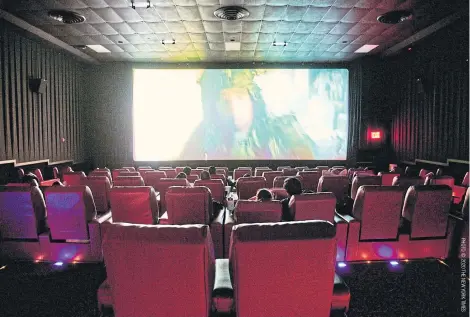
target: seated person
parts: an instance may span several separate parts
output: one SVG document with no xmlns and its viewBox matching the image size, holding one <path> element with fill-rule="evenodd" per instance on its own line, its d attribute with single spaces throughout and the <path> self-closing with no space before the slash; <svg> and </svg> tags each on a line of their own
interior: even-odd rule
<svg viewBox="0 0 470 317">
<path fill-rule="evenodd" d="M 209 173 L 210 175 L 214 175 L 216 174 L 216 170 L 215 166 L 210 166 L 209 169 Z"/>
<path fill-rule="evenodd" d="M 28 173 L 24 175 L 21 180 L 22 183 L 27 183 L 31 185 L 32 186 L 39 186 L 39 182 L 40 183 L 38 178 L 35 174 L 31 173 Z"/>
<path fill-rule="evenodd" d="M 187 179 L 187 174 L 185 172 L 181 172 L 174 178 L 182 178 Z"/>
<path fill-rule="evenodd" d="M 302 192 L 302 185 L 298 178 L 290 177 L 284 181 L 283 187 L 286 191 L 288 195 L 288 197 L 282 200 L 281 199 L 282 209 L 282 220 L 285 221 L 293 221 L 291 214 L 290 215 L 289 203 L 291 196 L 296 195 L 300 195 Z"/>
<path fill-rule="evenodd" d="M 209 180 L 211 179 L 210 174 L 208 171 L 203 171 L 200 176 L 200 179 L 203 180 Z"/>
<path fill-rule="evenodd" d="M 192 170 L 191 167 L 187 166 L 185 168 L 184 166 L 183 173 L 185 173 L 186 175 L 190 175 Z M 186 176 L 185 178 L 187 178 Z"/>
<path fill-rule="evenodd" d="M 270 190 L 266 188 L 262 188 L 258 190 L 256 196 L 251 197 L 249 200 L 262 201 L 270 201 L 274 198 Z"/>
<path fill-rule="evenodd" d="M 52 184 L 53 188 L 54 186 L 61 187 L 65 187 L 65 185 L 64 185 L 59 181 L 57 181 Z"/>
</svg>

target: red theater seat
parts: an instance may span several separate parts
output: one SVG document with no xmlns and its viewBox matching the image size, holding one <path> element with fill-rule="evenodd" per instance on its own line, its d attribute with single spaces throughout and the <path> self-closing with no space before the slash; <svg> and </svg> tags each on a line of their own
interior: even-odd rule
<svg viewBox="0 0 470 317">
<path fill-rule="evenodd" d="M 18 178 L 21 180 L 25 175 L 25 173 L 23 169 L 22 168 L 18 168 Z"/>
<path fill-rule="evenodd" d="M 187 187 L 173 186 L 168 189 L 165 196 L 168 216 L 168 224 L 175 224 L 179 225 L 188 224 L 209 224 L 213 215 L 213 208 L 211 192 L 207 187 Z"/>
<path fill-rule="evenodd" d="M 282 170 L 283 176 L 296 176 L 298 172 L 298 170 L 294 168 L 285 168 L 283 169 Z"/>
<path fill-rule="evenodd" d="M 112 183 L 112 180 L 111 173 L 108 171 L 100 169 L 96 169 L 89 173 L 89 176 L 93 176 L 91 177 L 98 176 L 104 176 L 108 178 L 110 183 Z"/>
<path fill-rule="evenodd" d="M 237 190 L 238 198 L 241 199 L 248 199 L 251 197 L 256 195 L 258 189 L 265 188 L 266 186 L 266 180 L 264 177 L 256 176 L 254 177 L 243 177 L 238 179 L 237 184 Z"/>
<path fill-rule="evenodd" d="M 291 213 L 293 219 L 297 221 L 308 220 L 324 220 L 329 222 L 334 223 L 335 210 L 336 204 L 336 198 L 333 193 L 314 193 L 308 194 L 296 195 L 292 196 L 289 202 L 290 213 Z"/>
<path fill-rule="evenodd" d="M 46 208 L 43 195 L 39 188 L 35 186 L 19 187 L 2 186 L 0 189 L 0 235 L 2 240 L 15 239 L 32 239 L 37 240 L 40 232 L 44 231 L 44 222 L 46 214 Z"/>
<path fill-rule="evenodd" d="M 222 180 L 224 187 L 227 183 L 225 175 L 221 174 L 213 174 L 209 176 L 212 178 L 210 179 L 217 180 Z"/>
<path fill-rule="evenodd" d="M 382 180 L 380 176 L 359 175 L 358 175 L 353 178 L 351 189 L 351 195 L 350 197 L 354 200 L 356 196 L 358 190 L 360 186 L 367 185 L 380 185 L 382 184 Z"/>
<path fill-rule="evenodd" d="M 224 174 L 227 179 L 228 177 L 229 171 L 228 167 L 216 167 L 216 174 Z"/>
<path fill-rule="evenodd" d="M 242 200 L 238 200 L 235 207 L 234 214 L 237 223 L 246 223 L 269 222 L 274 222 L 281 221 L 282 215 L 282 204 L 278 201 L 258 201 Z"/>
<path fill-rule="evenodd" d="M 469 172 L 467 172 L 464 177 L 461 184 L 463 186 L 469 186 Z"/>
<path fill-rule="evenodd" d="M 420 185 L 424 185 L 424 179 L 420 177 L 416 176 L 396 176 L 393 180 L 392 186 L 398 186 L 407 189 L 411 186 Z"/>
<path fill-rule="evenodd" d="M 125 172 L 129 172 L 129 170 L 128 169 L 124 169 L 120 168 L 122 169 L 114 169 L 112 172 L 112 177 L 114 181 L 118 176 L 120 176 L 120 173 Z"/>
<path fill-rule="evenodd" d="M 278 171 L 282 172 L 283 170 L 283 169 L 287 168 L 291 168 L 291 166 L 279 166 L 278 168 L 277 166 L 277 171 Z"/>
<path fill-rule="evenodd" d="M 452 198 L 452 189 L 445 185 L 437 185 L 423 186 L 417 185 L 409 188 L 406 194 L 402 213 L 402 217 L 411 222 L 410 239 L 420 238 L 442 238 L 446 236 L 448 219 Z"/>
<path fill-rule="evenodd" d="M 83 184 L 83 183 L 86 179 L 87 178 L 84 172 L 79 171 L 77 172 L 69 172 L 63 173 L 63 182 L 65 186 L 78 186 Z"/>
<path fill-rule="evenodd" d="M 166 170 L 162 170 L 166 173 L 166 177 L 169 178 L 175 178 L 177 176 L 176 171 L 175 169 L 164 169 Z"/>
<path fill-rule="evenodd" d="M 335 257 L 336 253 L 335 228 L 331 223 L 320 221 L 305 221 L 301 222 L 259 224 L 243 224 L 233 227 L 230 257 L 231 279 L 233 283 L 235 308 L 237 316 L 244 317 L 275 316 L 292 317 L 305 316 L 328 317 L 333 309 L 345 312 L 348 308 L 350 296 L 348 288 L 335 273 Z"/>
<path fill-rule="evenodd" d="M 278 176 L 274 178 L 273 185 L 274 188 L 283 188 L 285 180 L 291 177 L 287 176 Z"/>
<path fill-rule="evenodd" d="M 194 182 L 194 186 L 203 186 L 207 187 L 211 191 L 212 197 L 213 200 L 223 204 L 225 199 L 225 189 L 223 181 L 220 179 L 212 179 L 208 180 L 197 180 Z"/>
<path fill-rule="evenodd" d="M 122 169 L 125 169 L 129 171 L 130 172 L 135 172 L 136 171 L 135 167 L 122 167 Z"/>
<path fill-rule="evenodd" d="M 315 171 L 302 171 L 298 172 L 298 174 L 302 179 L 302 186 L 303 190 L 307 190 L 316 192 L 317 190 L 318 184 L 320 177 L 321 176 L 319 172 Z"/>
<path fill-rule="evenodd" d="M 188 175 L 187 178 L 188 182 L 193 183 L 199 179 L 199 176 L 194 174 L 190 175 Z"/>
<path fill-rule="evenodd" d="M 108 212 L 110 207 L 109 202 L 109 198 L 111 186 L 109 179 L 105 176 L 89 176 L 87 180 L 85 180 L 84 185 L 88 186 L 92 192 L 97 212 L 100 213 Z"/>
<path fill-rule="evenodd" d="M 202 170 L 209 171 L 209 167 L 198 167 L 195 169 L 200 170 Z"/>
<path fill-rule="evenodd" d="M 165 199 L 167 190 L 172 186 L 187 186 L 188 184 L 186 179 L 166 178 L 161 178 L 155 185 L 155 189 L 160 195 L 160 215 L 164 215 L 163 214 L 166 210 L 166 201 Z"/>
<path fill-rule="evenodd" d="M 381 172 L 379 172 L 378 175 L 379 176 L 382 178 L 382 183 L 380 183 L 384 186 L 392 186 L 394 178 L 398 176 L 399 178 L 400 174 L 399 173 Z"/>
<path fill-rule="evenodd" d="M 435 177 L 426 177 L 425 184 L 428 185 L 446 185 L 450 187 L 451 188 L 453 188 L 455 184 L 455 179 L 451 176 L 437 176 Z"/>
<path fill-rule="evenodd" d="M 191 175 L 196 175 L 199 179 L 201 175 L 201 173 L 205 170 L 201 169 L 192 169 L 191 172 L 190 176 Z"/>
<path fill-rule="evenodd" d="M 39 185 L 42 186 L 51 186 L 55 183 L 58 182 L 60 182 L 60 179 L 55 179 L 45 180 L 43 177 L 42 173 L 40 169 L 35 169 L 33 173 L 35 174 L 39 181 Z"/>
<path fill-rule="evenodd" d="M 256 167 L 255 170 L 255 175 L 253 176 L 263 176 L 263 173 L 267 171 L 271 171 L 272 170 L 268 167 Z"/>
<path fill-rule="evenodd" d="M 425 169 L 421 169 L 419 173 L 419 177 L 423 178 L 424 179 L 425 179 L 427 174 L 431 172 L 431 171 Z"/>
<path fill-rule="evenodd" d="M 98 301 L 101 307 L 106 296 L 110 294 L 115 316 L 155 316 L 178 317 L 208 317 L 211 312 L 212 302 L 211 294 L 213 289 L 215 272 L 212 239 L 208 225 L 164 226 L 149 226 L 125 224 L 109 224 L 104 227 L 103 250 L 107 274 L 107 279 L 100 288 Z"/>
<path fill-rule="evenodd" d="M 252 175 L 252 171 L 251 168 L 236 168 L 233 173 L 233 178 L 235 181 L 247 174 L 250 176 Z"/>
<path fill-rule="evenodd" d="M 185 167 L 177 167 L 175 168 L 176 174 L 177 174 L 181 173 L 181 171 L 182 173 Z"/>
<path fill-rule="evenodd" d="M 273 200 L 282 200 L 289 197 L 289 196 L 287 192 L 284 188 L 271 188 L 269 189 L 273 196 Z"/>
<path fill-rule="evenodd" d="M 49 187 L 45 193 L 45 197 L 47 208 L 47 220 L 50 231 L 50 236 L 52 240 L 77 240 L 81 241 L 90 239 L 88 228 L 88 223 L 96 218 L 96 210 L 91 190 L 86 186 L 75 186 L 61 187 L 57 186 Z"/>
<path fill-rule="evenodd" d="M 154 224 L 158 222 L 158 207 L 157 196 L 153 188 L 149 186 L 143 187 L 112 187 L 110 194 L 110 198 L 113 222 L 122 222 L 140 224 Z"/>
<path fill-rule="evenodd" d="M 302 166 L 300 167 L 295 167 L 295 170 L 296 168 L 298 172 L 301 172 L 305 170 L 308 170 L 308 166 Z"/>
<path fill-rule="evenodd" d="M 322 176 L 319 181 L 317 189 L 317 192 L 332 192 L 336 197 L 338 203 L 343 203 L 348 196 L 349 184 L 348 177 L 344 176 Z"/>
<path fill-rule="evenodd" d="M 139 172 L 135 171 L 131 171 L 129 172 L 120 172 L 118 177 L 127 176 L 141 176 Z"/>
<path fill-rule="evenodd" d="M 56 179 L 60 179 L 59 171 L 57 167 L 53 167 L 52 172 L 53 170 L 53 178 Z"/>
<path fill-rule="evenodd" d="M 275 187 L 274 184 L 274 179 L 279 176 L 283 176 L 283 175 L 282 171 L 264 171 L 262 174 L 262 175 L 266 180 L 266 185 L 269 187 Z"/>
<path fill-rule="evenodd" d="M 159 180 L 163 178 L 167 178 L 166 175 L 167 174 L 163 171 L 146 171 L 143 176 L 144 182 L 146 186 L 152 186 L 156 191 L 156 185 L 158 184 Z"/>
<path fill-rule="evenodd" d="M 140 176 L 118 176 L 114 181 L 114 186 L 144 186 L 144 182 L 142 177 Z"/>
</svg>

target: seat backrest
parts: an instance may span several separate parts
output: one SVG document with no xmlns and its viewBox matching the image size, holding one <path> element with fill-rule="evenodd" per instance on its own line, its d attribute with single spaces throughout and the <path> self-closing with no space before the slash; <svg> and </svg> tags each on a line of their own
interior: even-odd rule
<svg viewBox="0 0 470 317">
<path fill-rule="evenodd" d="M 291 168 L 291 166 L 278 166 L 276 170 L 279 171 L 283 172 L 281 171 L 286 168 Z"/>
<path fill-rule="evenodd" d="M 234 180 L 238 180 L 238 178 L 242 177 L 246 174 L 252 175 L 252 171 L 251 168 L 236 168 L 233 173 L 233 178 Z"/>
<path fill-rule="evenodd" d="M 185 167 L 177 167 L 175 168 L 176 174 L 177 174 L 181 173 L 181 171 L 182 173 Z"/>
<path fill-rule="evenodd" d="M 175 178 L 177 176 L 176 171 L 175 169 L 166 169 L 162 170 L 166 173 L 166 177 L 169 178 Z"/>
<path fill-rule="evenodd" d="M 237 316 L 283 316 L 288 317 L 311 316 L 325 317 L 330 315 L 332 303 L 336 251 L 335 228 L 331 223 L 320 221 L 291 222 L 260 224 L 241 224 L 233 227 L 230 251 L 231 280 L 234 286 L 234 299 Z"/>
<path fill-rule="evenodd" d="M 333 223 L 334 221 L 336 202 L 336 198 L 333 193 L 323 192 L 325 193 L 316 193 L 297 195 L 293 195 L 290 199 L 289 203 L 290 213 L 294 216 L 294 220 L 298 221 L 307 220 L 323 220 L 328 221 Z"/>
<path fill-rule="evenodd" d="M 135 167 L 130 167 L 126 166 L 128 167 L 123 167 L 121 168 L 126 169 L 130 172 L 135 172 L 136 171 Z"/>
<path fill-rule="evenodd" d="M 20 168 L 18 168 L 18 178 L 21 180 L 25 175 L 24 169 Z"/>
<path fill-rule="evenodd" d="M 283 175 L 282 171 L 264 171 L 262 174 L 263 177 L 265 177 L 267 186 L 270 187 L 275 187 L 274 184 L 274 179 L 279 176 L 283 176 Z"/>
<path fill-rule="evenodd" d="M 187 178 L 188 182 L 193 183 L 199 179 L 199 176 L 194 174 L 190 174 L 192 175 L 188 175 Z"/>
<path fill-rule="evenodd" d="M 145 185 L 142 177 L 140 176 L 118 176 L 114 181 L 114 186 L 143 186 Z"/>
<path fill-rule="evenodd" d="M 282 206 L 280 201 L 264 201 L 242 200 L 238 200 L 235 207 L 234 214 L 236 218 L 237 223 L 246 223 L 269 222 L 276 222 L 281 221 L 282 215 Z"/>
<path fill-rule="evenodd" d="M 116 169 L 112 170 L 112 176 L 113 180 L 117 178 L 119 175 L 120 177 L 120 173 L 125 172 L 129 172 L 129 170 L 127 169 L 119 168 L 121 169 Z"/>
<path fill-rule="evenodd" d="M 361 171 L 364 169 L 360 168 L 350 168 L 348 169 L 348 173 L 347 175 L 350 182 L 352 182 L 353 176 L 354 178 L 354 173 L 357 171 Z"/>
<path fill-rule="evenodd" d="M 467 172 L 464 177 L 461 184 L 463 185 L 461 186 L 469 186 L 469 172 Z"/>
<path fill-rule="evenodd" d="M 301 166 L 299 167 L 295 167 L 296 170 L 300 172 L 308 169 L 308 166 Z"/>
<path fill-rule="evenodd" d="M 166 201 L 165 199 L 168 188 L 172 186 L 187 186 L 187 181 L 186 179 L 166 178 L 161 178 L 155 185 L 155 189 L 160 195 L 160 205 L 161 211 L 162 213 L 166 211 Z"/>
<path fill-rule="evenodd" d="M 83 184 L 87 177 L 84 172 L 80 171 L 76 171 L 78 172 L 67 172 L 63 173 L 63 182 L 65 186 L 78 186 Z"/>
<path fill-rule="evenodd" d="M 198 167 L 195 169 L 202 170 L 209 171 L 209 167 Z"/>
<path fill-rule="evenodd" d="M 298 170 L 294 168 L 284 168 L 282 171 L 284 176 L 296 176 L 298 172 Z"/>
<path fill-rule="evenodd" d="M 255 175 L 253 176 L 263 176 L 263 173 L 267 171 L 271 171 L 272 170 L 268 167 L 256 167 L 255 170 Z"/>
<path fill-rule="evenodd" d="M 139 173 L 140 171 L 142 175 L 143 173 L 141 172 L 146 171 L 153 171 L 154 169 L 149 166 L 145 166 L 141 167 L 138 167 L 137 170 Z"/>
<path fill-rule="evenodd" d="M 125 176 L 141 176 L 139 172 L 135 171 L 131 171 L 129 172 L 120 172 L 118 177 Z"/>
<path fill-rule="evenodd" d="M 291 177 L 287 176 L 276 176 L 273 181 L 273 187 L 278 188 L 283 188 L 284 185 L 284 181 L 289 178 Z"/>
<path fill-rule="evenodd" d="M 38 178 L 39 182 L 45 181 L 44 180 L 43 175 L 41 170 L 39 169 L 35 169 L 33 172 L 34 175 Z"/>
<path fill-rule="evenodd" d="M 265 188 L 266 186 L 266 180 L 264 177 L 260 176 L 256 176 L 252 177 L 247 177 L 239 178 L 237 182 L 237 190 L 238 198 L 241 199 L 248 199 L 251 197 L 256 195 L 258 189 Z"/>
<path fill-rule="evenodd" d="M 349 186 L 349 182 L 348 177 L 344 176 L 338 176 L 322 176 L 319 181 L 317 189 L 317 192 L 332 192 L 336 196 L 337 202 L 343 202 L 348 196 Z"/>
<path fill-rule="evenodd" d="M 225 187 L 223 181 L 220 179 L 212 179 L 208 180 L 197 180 L 194 182 L 194 186 L 203 186 L 208 187 L 210 191 L 212 196 L 212 199 L 217 202 L 222 203 L 224 202 L 225 194 Z"/>
<path fill-rule="evenodd" d="M 380 185 L 382 184 L 382 180 L 380 176 L 359 175 L 358 175 L 353 178 L 351 189 L 351 194 L 350 198 L 355 199 L 358 190 L 360 186 L 365 185 Z"/>
<path fill-rule="evenodd" d="M 411 186 L 420 185 L 424 185 L 424 179 L 418 176 L 396 176 L 393 180 L 392 186 L 398 186 L 407 189 Z"/>
<path fill-rule="evenodd" d="M 426 173 L 427 175 L 430 171 L 431 173 L 431 171 L 425 169 L 421 169 L 419 173 L 419 177 L 424 178 L 426 177 Z"/>
<path fill-rule="evenodd" d="M 366 185 L 359 187 L 353 207 L 352 215 L 361 222 L 360 240 L 388 239 L 396 239 L 398 235 L 398 230 L 400 225 L 401 211 L 405 190 L 402 188 L 395 186 Z"/>
<path fill-rule="evenodd" d="M 45 197 L 47 208 L 47 220 L 50 231 L 50 237 L 54 240 L 89 240 L 88 226 L 88 222 L 92 220 L 96 217 L 96 208 L 91 190 L 87 186 L 81 185 L 79 186 L 69 186 L 65 187 L 57 186 L 53 186 L 46 189 L 45 193 Z"/>
<path fill-rule="evenodd" d="M 446 185 L 452 188 L 455 184 L 455 180 L 454 177 L 450 176 L 441 176 L 439 177 L 435 177 L 431 179 L 431 184 L 436 185 Z"/>
<path fill-rule="evenodd" d="M 282 200 L 289 197 L 288 193 L 287 192 L 284 188 L 271 188 L 269 189 L 273 197 L 273 200 Z"/>
<path fill-rule="evenodd" d="M 110 199 L 113 222 L 122 222 L 140 224 L 153 224 L 157 223 L 158 217 L 158 204 L 154 189 L 150 186 L 142 186 L 140 187 L 113 187 L 110 192 Z"/>
<path fill-rule="evenodd" d="M 173 186 L 168 189 L 165 197 L 168 215 L 168 220 L 169 224 L 175 224 L 179 225 L 188 224 L 209 224 L 212 214 L 212 199 L 210 190 L 206 187 L 189 187 Z"/>
<path fill-rule="evenodd" d="M 379 171 L 378 176 L 381 176 L 382 180 L 382 183 L 380 183 L 384 186 L 392 186 L 393 184 L 393 179 L 398 176 L 399 178 L 400 174 L 398 173 L 380 172 Z"/>
<path fill-rule="evenodd" d="M 190 175 L 196 175 L 200 178 L 201 175 L 204 170 L 202 169 L 192 169 Z"/>
<path fill-rule="evenodd" d="M 305 191 L 306 190 L 316 191 L 318 186 L 318 182 L 321 176 L 319 172 L 315 171 L 300 171 L 302 172 L 298 172 L 298 176 L 302 177 L 302 187 Z"/>
<path fill-rule="evenodd" d="M 89 176 L 104 176 L 108 178 L 111 184 L 112 180 L 111 173 L 109 171 L 101 170 L 94 170 L 89 173 Z"/>
<path fill-rule="evenodd" d="M 115 224 L 105 224 L 103 228 L 103 252 L 107 275 L 113 300 L 113 309 L 116 317 L 145 316 L 190 317 L 208 317 L 211 311 L 212 295 L 215 272 L 213 245 L 209 227 L 205 225 L 168 226 L 164 225 L 155 226 L 147 225 Z"/>
<path fill-rule="evenodd" d="M 447 228 L 448 218 L 452 200 L 452 189 L 445 185 L 431 185 L 427 186 L 421 185 L 411 186 L 406 193 L 402 214 L 402 217 L 411 222 L 411 238 L 434 238 L 445 237 Z"/>
<path fill-rule="evenodd" d="M 220 174 L 220 173 L 224 174 L 227 179 L 228 177 L 229 171 L 228 167 L 216 167 L 216 174 Z"/>
<path fill-rule="evenodd" d="M 359 171 L 355 171 L 353 175 L 353 179 L 356 176 L 360 175 L 363 176 L 373 176 L 375 175 L 373 170 L 363 170 Z"/>
<path fill-rule="evenodd" d="M 224 174 L 212 174 L 211 176 L 210 174 L 211 179 L 218 180 L 222 180 L 222 181 L 224 185 L 224 187 L 227 183 L 226 178 Z"/>
<path fill-rule="evenodd" d="M 83 183 L 89 187 L 93 195 L 94 203 L 95 201 L 96 211 L 99 213 L 103 213 L 109 211 L 110 206 L 109 205 L 109 197 L 111 186 L 109 179 L 105 176 L 91 176 Z"/>
<path fill-rule="evenodd" d="M 44 221 L 46 213 L 46 207 L 43 195 L 39 187 L 35 186 L 20 187 L 0 186 L 0 236 L 4 239 L 38 239 L 38 233 L 42 230 L 41 225 Z"/>
<path fill-rule="evenodd" d="M 144 172 L 143 178 L 146 186 L 152 186 L 156 189 L 155 187 L 161 178 L 167 178 L 166 175 L 167 174 L 163 171 L 146 171 L 148 172 Z"/>
<path fill-rule="evenodd" d="M 54 179 L 58 179 L 60 178 L 59 171 L 57 167 L 53 167 L 52 169 L 53 173 L 53 177 Z"/>
</svg>

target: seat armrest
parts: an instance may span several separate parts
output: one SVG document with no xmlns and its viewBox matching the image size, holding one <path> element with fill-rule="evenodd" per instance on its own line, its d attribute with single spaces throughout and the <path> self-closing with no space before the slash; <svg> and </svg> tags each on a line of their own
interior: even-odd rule
<svg viewBox="0 0 470 317">
<path fill-rule="evenodd" d="M 168 225 L 169 224 L 168 213 L 169 212 L 165 212 L 158 220 L 158 224 L 164 225 Z"/>
<path fill-rule="evenodd" d="M 332 309 L 346 312 L 349 308 L 350 296 L 350 292 L 349 288 L 342 279 L 339 275 L 335 274 L 334 281 L 333 295 L 332 302 Z"/>
<path fill-rule="evenodd" d="M 96 218 L 91 221 L 94 222 L 101 224 L 105 222 L 110 220 L 112 215 L 111 211 L 108 211 L 108 212 L 97 216 Z"/>
<path fill-rule="evenodd" d="M 232 309 L 233 305 L 233 288 L 230 276 L 229 263 L 229 259 L 216 259 L 215 268 L 215 277 L 214 286 L 212 294 L 213 300 L 213 305 L 216 311 L 220 313 L 230 313 Z"/>
<path fill-rule="evenodd" d="M 338 214 L 335 214 L 334 217 L 334 222 L 335 224 L 342 223 L 346 222 L 347 221 Z"/>
<path fill-rule="evenodd" d="M 335 216 L 335 220 L 337 216 L 339 218 L 340 218 L 349 223 L 354 222 L 359 222 L 359 220 L 349 215 L 343 215 L 336 213 Z"/>
</svg>

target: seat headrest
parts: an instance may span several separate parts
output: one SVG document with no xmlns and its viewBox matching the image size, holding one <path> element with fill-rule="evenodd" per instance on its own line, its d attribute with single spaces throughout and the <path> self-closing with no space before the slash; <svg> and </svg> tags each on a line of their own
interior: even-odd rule
<svg viewBox="0 0 470 317">
<path fill-rule="evenodd" d="M 296 202 L 313 201 L 317 202 L 324 201 L 328 201 L 332 200 L 332 199 L 336 201 L 336 197 L 333 193 L 329 192 L 322 192 L 318 193 L 307 193 L 299 195 L 293 195 L 290 200 L 290 204 L 292 204 Z"/>
<path fill-rule="evenodd" d="M 91 190 L 88 186 L 82 185 L 77 185 L 73 186 L 54 186 L 48 187 L 45 191 L 47 205 L 51 205 L 51 201 L 57 202 L 57 207 L 60 208 L 61 202 L 54 200 L 54 195 L 59 194 L 63 194 L 64 196 L 67 194 L 76 195 L 80 195 L 83 201 L 85 209 L 84 210 L 86 219 L 90 220 L 96 216 L 96 208 Z M 67 198 L 62 200 L 67 202 L 70 205 L 66 207 L 69 207 L 73 204 L 71 200 Z M 69 196 L 72 197 L 77 197 L 75 196 Z"/>
<path fill-rule="evenodd" d="M 390 186 L 372 185 L 363 185 L 359 187 L 358 192 L 367 193 L 387 192 L 399 192 L 404 193 L 405 191 L 404 189 L 396 186 Z"/>
<path fill-rule="evenodd" d="M 303 177 L 306 176 L 304 177 L 315 176 L 320 175 L 320 172 L 318 171 L 300 171 L 299 170 L 298 175 Z"/>
<path fill-rule="evenodd" d="M 144 175 L 149 178 L 159 176 L 157 177 L 166 178 L 166 174 L 165 171 L 157 171 L 154 170 L 150 171 L 146 171 L 145 170 Z"/>
<path fill-rule="evenodd" d="M 241 183 L 253 183 L 264 182 L 266 181 L 264 177 L 262 176 L 252 176 L 248 177 L 244 177 L 239 179 L 238 182 Z"/>
<path fill-rule="evenodd" d="M 200 224 L 186 225 L 145 225 L 122 223 L 104 223 L 102 227 L 104 234 L 103 244 L 110 240 L 135 240 L 140 241 L 144 240 L 162 243 L 183 244 L 205 244 L 206 237 L 210 234 L 208 226 Z"/>
<path fill-rule="evenodd" d="M 63 174 L 64 176 L 69 175 L 73 175 L 82 177 L 86 177 L 85 173 L 82 171 L 73 171 L 69 172 L 64 172 Z"/>
<path fill-rule="evenodd" d="M 149 186 L 115 186 L 112 188 L 112 192 L 115 193 L 143 193 L 147 194 L 151 192 L 153 189 L 153 187 Z"/>
<path fill-rule="evenodd" d="M 233 240 L 237 240 L 242 242 L 259 241 L 286 240 L 304 240 L 324 238 L 334 238 L 336 234 L 336 230 L 333 224 L 327 221 L 313 220 L 309 220 L 307 221 L 298 221 L 273 223 L 251 224 L 243 224 L 235 225 L 232 229 L 232 234 Z"/>
<path fill-rule="evenodd" d="M 119 177 L 124 176 L 141 176 L 139 172 L 135 171 L 132 171 L 128 172 L 123 172 L 119 173 Z"/>
<path fill-rule="evenodd" d="M 88 182 L 92 181 L 93 182 L 109 182 L 109 178 L 106 176 L 88 176 L 87 181 Z"/>
<path fill-rule="evenodd" d="M 281 176 L 283 175 L 282 171 L 264 171 L 262 174 L 263 177 L 266 177 L 268 175 L 274 175 Z"/>
<path fill-rule="evenodd" d="M 168 195 L 175 194 L 189 195 L 194 194 L 200 194 L 209 195 L 210 193 L 208 189 L 206 187 L 202 186 L 198 186 L 194 187 L 190 186 L 173 186 L 168 189 L 168 190 L 166 194 Z"/>
<path fill-rule="evenodd" d="M 282 207 L 279 201 L 274 200 L 270 201 L 262 201 L 242 200 L 238 200 L 235 207 L 238 212 L 243 212 L 274 211 L 279 211 Z"/>
<path fill-rule="evenodd" d="M 221 184 L 223 186 L 224 184 L 222 179 L 211 179 L 207 180 L 208 179 L 204 180 L 197 180 L 194 182 L 194 186 L 204 186 L 204 184 Z"/>
<path fill-rule="evenodd" d="M 187 179 L 171 178 L 161 178 L 160 180 L 160 184 L 170 185 L 177 186 L 186 186 L 187 182 Z"/>
</svg>

